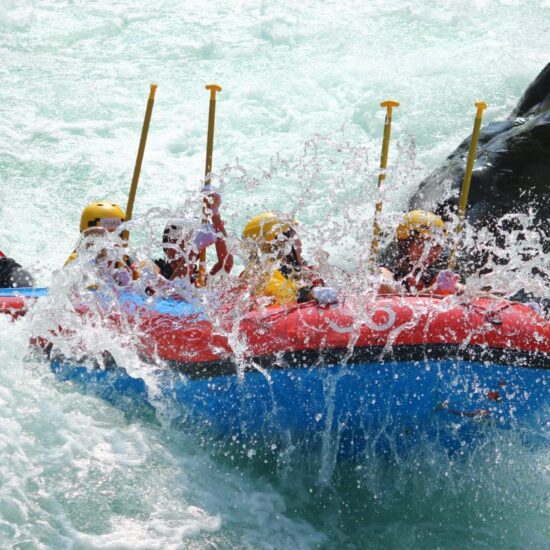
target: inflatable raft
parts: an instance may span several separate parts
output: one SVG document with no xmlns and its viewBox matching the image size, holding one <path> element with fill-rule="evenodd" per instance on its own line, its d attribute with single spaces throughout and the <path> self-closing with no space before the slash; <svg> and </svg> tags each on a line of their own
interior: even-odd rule
<svg viewBox="0 0 550 550">
<path fill-rule="evenodd" d="M 230 310 L 218 317 L 213 325 L 204 309 L 185 302 L 145 300 L 137 296 L 122 295 L 118 314 L 108 320 L 116 331 L 132 325 L 138 336 L 138 352 L 155 370 L 154 392 L 143 380 L 119 367 L 95 368 L 61 357 L 52 357 L 52 369 L 60 379 L 75 381 L 87 390 L 126 408 L 132 403 L 149 407 L 166 406 L 188 425 L 224 439 L 246 440 L 276 448 L 287 444 L 326 448 L 327 441 L 336 459 L 358 459 L 373 450 L 385 452 L 413 445 L 427 437 L 455 450 L 471 442 L 490 427 L 513 428 L 536 444 L 547 444 L 550 431 L 550 323 L 526 305 L 493 298 L 474 298 L 388 295 L 363 300 L 348 298 L 335 305 L 295 304 L 288 307 L 268 307 L 247 313 L 236 325 Z"/>
<path fill-rule="evenodd" d="M 15 318 L 25 314 L 30 306 L 35 302 L 37 298 L 47 295 L 47 289 L 41 288 L 0 288 L 0 314 L 8 315 Z"/>
</svg>

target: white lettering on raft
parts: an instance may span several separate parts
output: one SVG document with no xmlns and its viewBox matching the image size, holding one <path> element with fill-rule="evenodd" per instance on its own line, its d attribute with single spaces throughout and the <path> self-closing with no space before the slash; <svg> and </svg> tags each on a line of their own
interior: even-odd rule
<svg viewBox="0 0 550 550">
<path fill-rule="evenodd" d="M 349 333 L 365 324 L 370 330 L 382 332 L 389 330 L 394 326 L 396 319 L 396 313 L 389 307 L 380 307 L 373 311 L 371 317 L 361 321 L 357 326 L 352 323 L 350 325 L 342 327 L 329 319 L 325 320 L 332 330 L 340 334 Z M 373 320 L 374 315 L 379 312 L 383 312 L 387 315 L 387 319 L 384 323 L 378 324 Z"/>
</svg>

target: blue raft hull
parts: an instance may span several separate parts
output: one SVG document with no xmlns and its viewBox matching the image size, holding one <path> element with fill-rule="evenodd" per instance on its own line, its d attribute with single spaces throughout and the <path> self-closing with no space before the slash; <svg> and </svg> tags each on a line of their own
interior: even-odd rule
<svg viewBox="0 0 550 550">
<path fill-rule="evenodd" d="M 205 430 L 214 438 L 248 441 L 275 449 L 282 445 L 307 446 L 309 450 L 330 447 L 337 460 L 359 460 L 369 452 L 388 453 L 405 451 L 426 440 L 433 441 L 451 451 L 463 449 L 498 428 L 513 429 L 530 445 L 547 445 L 550 440 L 550 371 L 543 369 L 520 368 L 455 360 L 356 364 L 348 366 L 329 365 L 305 368 L 272 369 L 267 376 L 259 372 L 247 372 L 241 380 L 235 375 L 193 380 L 168 369 L 154 370 L 156 387 L 151 400 L 145 380 L 129 376 L 125 370 L 116 367 L 107 369 L 88 368 L 58 359 L 52 361 L 51 368 L 60 380 L 75 382 L 86 391 L 128 411 L 138 407 L 153 408 L 162 407 L 177 422 L 204 435 Z"/>
</svg>

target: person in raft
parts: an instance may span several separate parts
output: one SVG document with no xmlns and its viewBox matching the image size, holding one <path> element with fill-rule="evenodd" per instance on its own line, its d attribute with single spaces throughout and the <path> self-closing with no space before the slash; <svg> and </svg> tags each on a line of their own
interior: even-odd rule
<svg viewBox="0 0 550 550">
<path fill-rule="evenodd" d="M 302 244 L 296 230 L 297 222 L 289 217 L 279 216 L 271 212 L 265 212 L 254 217 L 244 226 L 242 237 L 249 256 L 248 262 L 240 277 L 254 296 L 268 296 L 275 305 L 284 305 L 295 302 L 301 303 L 313 300 L 325 304 L 335 303 L 337 299 L 334 289 L 324 286 L 324 282 L 313 267 L 307 265 L 302 256 Z"/>
<path fill-rule="evenodd" d="M 160 275 L 165 279 L 172 281 L 179 279 L 183 279 L 196 286 L 199 284 L 199 257 L 201 252 L 211 245 L 215 245 L 217 260 L 209 272 L 211 277 L 221 271 L 229 273 L 233 266 L 233 257 L 228 251 L 226 243 L 227 234 L 219 210 L 221 203 L 221 195 L 208 189 L 205 197 L 203 214 L 208 222 L 197 228 L 187 220 L 179 218 L 169 220 L 164 230 L 162 240 L 162 246 L 165 257 L 154 261 Z"/>
<path fill-rule="evenodd" d="M 4 253 L 0 251 L 0 288 L 18 288 L 33 287 L 35 283 L 33 278 L 29 272 L 22 268 L 22 266 L 13 259 L 5 255 Z"/>
<path fill-rule="evenodd" d="M 119 227 L 125 220 L 125 213 L 118 205 L 110 201 L 99 201 L 87 205 L 81 214 L 80 225 L 81 236 L 76 248 L 65 262 L 65 267 L 78 258 L 79 253 L 89 249 L 97 252 L 93 261 L 100 275 L 107 279 L 111 279 L 119 286 L 126 286 L 139 277 L 139 273 L 134 263 L 128 255 L 121 253 L 120 243 L 115 243 L 109 247 L 106 240 L 116 232 Z"/>
<path fill-rule="evenodd" d="M 423 210 L 413 210 L 403 216 L 396 230 L 396 242 L 393 246 L 393 259 L 390 251 L 390 261 L 388 265 L 383 265 L 380 269 L 385 280 L 379 291 L 383 293 L 404 292 L 414 293 L 423 292 L 442 295 L 459 293 L 464 290 L 460 282 L 461 276 L 448 269 L 449 253 L 445 248 L 446 244 L 446 230 L 444 221 L 438 216 L 431 212 Z"/>
</svg>

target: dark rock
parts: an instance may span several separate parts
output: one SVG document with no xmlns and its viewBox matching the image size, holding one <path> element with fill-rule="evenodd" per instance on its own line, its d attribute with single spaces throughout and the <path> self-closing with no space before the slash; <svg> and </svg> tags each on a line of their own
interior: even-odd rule
<svg viewBox="0 0 550 550">
<path fill-rule="evenodd" d="M 485 226 L 497 233 L 503 229 L 502 223 L 497 231 L 497 223 L 504 215 L 517 213 L 532 215 L 533 225 L 541 234 L 547 253 L 550 249 L 550 129 L 550 62 L 527 89 L 516 107 L 506 120 L 491 123 L 482 129 L 480 134 L 477 159 L 473 172 L 466 216 L 468 221 L 478 226 Z M 411 208 L 424 208 L 434 210 L 445 217 L 456 210 L 465 169 L 470 137 L 449 156 L 443 164 L 421 183 L 410 203 Z"/>
<path fill-rule="evenodd" d="M 34 281 L 30 273 L 21 267 L 21 265 L 11 258 L 5 257 L 0 257 L 0 288 L 15 288 L 30 287 L 34 286 Z"/>
</svg>

